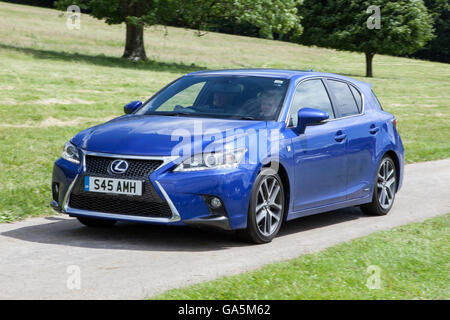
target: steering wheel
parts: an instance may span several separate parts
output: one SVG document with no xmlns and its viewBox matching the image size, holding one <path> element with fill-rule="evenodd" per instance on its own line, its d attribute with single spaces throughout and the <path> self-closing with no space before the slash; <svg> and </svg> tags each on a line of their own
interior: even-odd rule
<svg viewBox="0 0 450 320">
<path fill-rule="evenodd" d="M 192 107 L 184 107 L 180 105 L 176 105 L 173 110 L 174 111 L 192 112 L 196 112 L 195 111 Z"/>
</svg>

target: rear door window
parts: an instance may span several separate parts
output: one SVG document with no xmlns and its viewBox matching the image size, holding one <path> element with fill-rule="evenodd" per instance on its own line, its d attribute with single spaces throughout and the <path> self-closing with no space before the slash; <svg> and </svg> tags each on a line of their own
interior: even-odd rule
<svg viewBox="0 0 450 320">
<path fill-rule="evenodd" d="M 337 113 L 337 117 L 345 117 L 357 114 L 359 114 L 359 110 L 356 102 L 354 97 L 348 84 L 344 82 L 335 80 L 327 80 L 328 87 L 329 87 L 336 100 L 337 105 L 334 107 Z"/>
</svg>

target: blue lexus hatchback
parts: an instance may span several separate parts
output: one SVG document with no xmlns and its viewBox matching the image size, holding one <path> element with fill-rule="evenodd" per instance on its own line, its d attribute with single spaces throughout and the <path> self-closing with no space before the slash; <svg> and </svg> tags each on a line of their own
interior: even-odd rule
<svg viewBox="0 0 450 320">
<path fill-rule="evenodd" d="M 76 218 L 86 226 L 111 226 L 117 221 L 128 221 L 172 225 L 208 226 L 235 231 L 247 240 L 257 243 L 271 242 L 285 221 L 309 215 L 357 205 L 367 214 L 384 215 L 389 212 L 402 182 L 404 165 L 404 150 L 393 115 L 383 110 L 369 84 L 339 75 L 306 71 L 260 69 L 193 72 L 173 81 L 145 102 L 135 101 L 124 106 L 125 115 L 80 132 L 65 144 L 62 156 L 55 162 L 52 181 L 52 208 Z"/>
</svg>

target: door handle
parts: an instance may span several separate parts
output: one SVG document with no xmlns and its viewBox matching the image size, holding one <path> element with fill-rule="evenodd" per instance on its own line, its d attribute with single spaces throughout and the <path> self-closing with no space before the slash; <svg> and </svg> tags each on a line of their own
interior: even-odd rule
<svg viewBox="0 0 450 320">
<path fill-rule="evenodd" d="M 338 142 L 341 142 L 346 139 L 347 135 L 340 130 L 336 133 L 336 134 L 334 139 Z"/>
<path fill-rule="evenodd" d="M 379 127 L 376 127 L 373 123 L 370 127 L 369 131 L 371 134 L 375 134 L 379 131 Z"/>
</svg>

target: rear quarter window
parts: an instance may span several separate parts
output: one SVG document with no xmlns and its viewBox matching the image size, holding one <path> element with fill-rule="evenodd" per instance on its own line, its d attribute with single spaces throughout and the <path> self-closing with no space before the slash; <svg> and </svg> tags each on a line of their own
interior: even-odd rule
<svg viewBox="0 0 450 320">
<path fill-rule="evenodd" d="M 354 86 L 350 85 L 350 90 L 351 88 L 352 93 L 357 104 L 358 110 L 361 114 L 362 110 L 362 97 L 360 93 Z"/>
<path fill-rule="evenodd" d="M 371 93 L 374 99 L 373 99 L 375 103 L 380 109 L 381 110 L 383 110 L 382 106 L 380 102 L 377 97 L 373 91 L 372 89 L 371 92 Z"/>
</svg>

